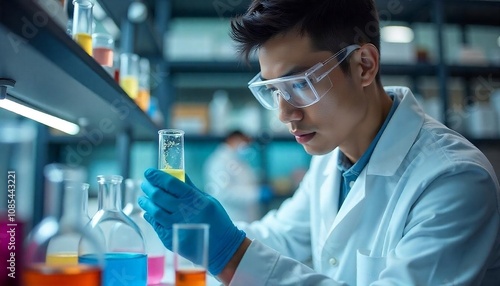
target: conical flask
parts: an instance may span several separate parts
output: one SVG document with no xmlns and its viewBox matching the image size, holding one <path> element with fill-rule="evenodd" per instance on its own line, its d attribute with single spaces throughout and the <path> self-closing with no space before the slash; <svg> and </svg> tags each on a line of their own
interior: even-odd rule
<svg viewBox="0 0 500 286">
<path fill-rule="evenodd" d="M 55 237 L 49 242 L 46 258 L 46 263 L 50 265 L 69 264 L 78 264 L 78 256 L 79 248 L 74 248 L 74 245 L 88 249 L 89 247 L 86 242 L 80 241 L 80 236 L 76 232 Z M 88 191 L 89 185 L 86 183 L 74 182 L 65 186 L 67 195 L 66 194 L 64 204 L 67 210 L 73 209 L 76 205 L 81 205 L 80 211 L 67 211 L 61 216 L 61 222 L 65 225 L 71 224 L 73 220 L 80 219 L 80 226 L 85 226 L 90 220 L 86 211 L 88 202 Z M 97 242 L 102 243 L 102 236 L 98 236 Z M 79 196 L 75 198 L 69 197 L 71 196 Z M 80 252 L 86 251 L 82 249 Z M 91 253 L 94 251 L 88 251 Z M 68 192 L 72 193 L 69 195 Z"/>
<path fill-rule="evenodd" d="M 26 267 L 22 278 L 24 286 L 51 286 L 58 285 L 87 286 L 102 285 L 103 250 L 101 246 L 102 240 L 85 230 L 81 217 L 81 208 L 75 206 L 82 205 L 82 186 L 83 170 L 76 168 L 71 168 L 58 164 L 50 164 L 45 167 L 44 172 L 46 181 L 45 192 L 45 213 L 44 218 L 30 233 L 26 242 L 27 247 L 26 254 Z M 96 263 L 89 265 L 78 262 L 78 253 L 90 253 L 96 257 Z"/>
<path fill-rule="evenodd" d="M 121 205 L 121 191 L 122 177 L 117 175 L 112 175 L 108 176 L 98 176 L 97 179 L 99 187 L 98 192 L 98 210 L 92 218 L 88 225 L 92 232 L 102 233 L 105 241 L 105 253 L 104 286 L 120 285 L 135 286 L 144 286 L 147 282 L 147 256 L 145 250 L 145 245 L 143 237 L 139 228 L 133 220 L 123 213 Z M 94 263 L 94 257 L 90 256 L 81 256 L 79 260 L 88 263 Z"/>
<path fill-rule="evenodd" d="M 148 277 L 147 284 L 152 285 L 159 284 L 164 276 L 165 262 L 165 256 L 168 250 L 164 247 L 162 242 L 153 228 L 143 217 L 144 212 L 138 204 L 138 198 L 142 193 L 141 186 L 142 180 L 126 179 L 125 182 L 125 205 L 123 209 L 124 213 L 130 217 L 140 228 L 144 237 L 146 248 L 146 252 L 148 256 Z"/>
</svg>

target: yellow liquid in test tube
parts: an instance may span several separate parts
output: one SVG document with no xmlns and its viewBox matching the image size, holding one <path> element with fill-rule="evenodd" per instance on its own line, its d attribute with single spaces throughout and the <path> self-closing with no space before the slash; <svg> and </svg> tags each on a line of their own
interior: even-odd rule
<svg viewBox="0 0 500 286">
<path fill-rule="evenodd" d="M 179 169 L 174 169 L 166 168 L 161 170 L 171 175 L 184 182 L 185 182 L 185 170 Z"/>
<path fill-rule="evenodd" d="M 46 264 L 51 266 L 68 265 L 77 265 L 78 263 L 78 255 L 75 253 L 59 253 L 55 254 L 47 254 L 46 259 Z"/>
<path fill-rule="evenodd" d="M 139 90 L 139 83 L 137 78 L 132 76 L 120 76 L 120 85 L 129 96 L 134 99 L 137 98 Z"/>
<path fill-rule="evenodd" d="M 92 36 L 88 34 L 82 33 L 77 33 L 73 35 L 74 40 L 91 56 L 93 55 L 92 52 L 93 51 L 92 46 Z"/>
</svg>

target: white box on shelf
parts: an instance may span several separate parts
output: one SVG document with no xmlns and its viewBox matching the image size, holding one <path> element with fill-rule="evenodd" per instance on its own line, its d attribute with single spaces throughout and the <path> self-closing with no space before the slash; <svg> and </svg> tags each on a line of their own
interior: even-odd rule
<svg viewBox="0 0 500 286">
<path fill-rule="evenodd" d="M 396 63 L 400 64 L 405 63 L 416 63 L 416 52 L 415 47 L 413 43 L 390 43 L 381 41 L 381 59 L 382 63 Z"/>
</svg>

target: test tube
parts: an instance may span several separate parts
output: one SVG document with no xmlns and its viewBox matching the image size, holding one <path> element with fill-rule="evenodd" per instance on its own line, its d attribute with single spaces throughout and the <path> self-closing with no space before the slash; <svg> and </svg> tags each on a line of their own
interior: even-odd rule
<svg viewBox="0 0 500 286">
<path fill-rule="evenodd" d="M 164 129 L 158 131 L 159 137 L 158 165 L 158 169 L 159 169 L 171 175 L 184 182 L 185 180 L 184 157 L 184 131 L 177 129 Z"/>
<path fill-rule="evenodd" d="M 93 16 L 92 11 L 94 2 L 90 0 L 73 0 L 74 9 L 73 16 L 73 26 L 72 31 L 73 39 L 92 57 L 92 34 Z"/>
<path fill-rule="evenodd" d="M 120 56 L 120 77 L 119 79 L 120 85 L 124 90 L 132 99 L 136 99 L 138 95 L 139 89 L 139 57 L 137 54 L 127 53 L 122 53 Z"/>
</svg>

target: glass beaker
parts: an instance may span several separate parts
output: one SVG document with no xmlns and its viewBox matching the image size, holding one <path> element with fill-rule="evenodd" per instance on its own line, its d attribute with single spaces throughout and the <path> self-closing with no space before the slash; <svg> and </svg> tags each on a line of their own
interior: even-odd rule
<svg viewBox="0 0 500 286">
<path fill-rule="evenodd" d="M 136 179 L 125 179 L 125 205 L 123 209 L 124 213 L 130 217 L 139 227 L 143 233 L 146 246 L 146 252 L 148 256 L 148 275 L 147 284 L 152 285 L 160 283 L 164 275 L 165 265 L 165 257 L 168 250 L 164 247 L 162 242 L 153 228 L 143 217 L 144 211 L 138 204 L 138 198 L 143 194 L 141 188 L 142 180 Z"/>
<path fill-rule="evenodd" d="M 94 3 L 92 0 L 73 0 L 74 9 L 73 16 L 72 25 L 73 23 L 72 31 L 72 35 L 74 40 L 92 57 L 92 36 L 93 14 L 92 10 Z"/>
<path fill-rule="evenodd" d="M 46 180 L 45 209 L 45 217 L 30 233 L 27 240 L 26 257 L 26 266 L 24 270 L 22 279 L 25 286 L 36 286 L 70 285 L 74 286 L 95 285 L 101 285 L 102 280 L 103 254 L 101 244 L 103 239 L 86 230 L 81 219 L 81 208 L 77 206 L 82 204 L 82 193 L 81 184 L 83 176 L 82 170 L 78 168 L 71 168 L 58 164 L 50 164 L 45 167 L 44 172 Z M 92 266 L 78 261 L 78 254 L 90 254 L 96 257 L 96 261 Z"/>
<path fill-rule="evenodd" d="M 137 54 L 125 53 L 121 53 L 120 56 L 120 72 L 119 83 L 122 88 L 131 98 L 135 100 L 137 98 L 139 90 L 139 57 Z"/>
<path fill-rule="evenodd" d="M 180 286 L 206 286 L 206 271 L 208 264 L 209 224 L 173 224 L 173 246 L 174 258 L 175 280 L 175 285 Z"/>
<path fill-rule="evenodd" d="M 102 233 L 105 241 L 105 254 L 104 285 L 119 285 L 142 286 L 146 285 L 147 277 L 147 256 L 145 252 L 145 245 L 143 237 L 139 228 L 133 220 L 123 213 L 121 205 L 121 191 L 122 177 L 117 175 L 103 176 L 99 175 L 97 179 L 99 187 L 98 192 L 98 210 L 92 218 L 88 225 L 93 232 Z M 91 264 L 95 263 L 95 256 L 80 256 L 79 261 Z"/>
<path fill-rule="evenodd" d="M 165 129 L 157 131 L 159 135 L 158 168 L 161 170 L 171 175 L 184 182 L 185 180 L 184 157 L 184 131 L 177 129 Z"/>
<path fill-rule="evenodd" d="M 114 43 L 114 39 L 110 34 L 100 33 L 95 33 L 92 35 L 93 55 L 94 59 L 100 64 L 105 67 L 113 67 Z"/>
<path fill-rule="evenodd" d="M 138 95 L 135 101 L 140 108 L 145 112 L 149 109 L 150 93 L 150 64 L 149 60 L 145 58 L 141 58 L 139 62 L 139 90 Z"/>
</svg>

